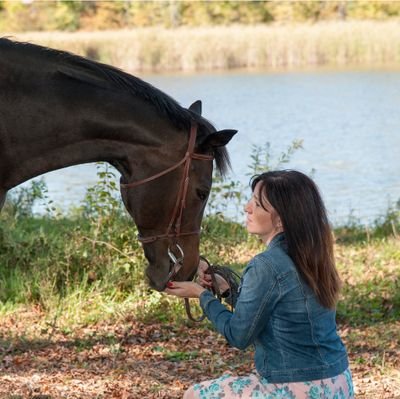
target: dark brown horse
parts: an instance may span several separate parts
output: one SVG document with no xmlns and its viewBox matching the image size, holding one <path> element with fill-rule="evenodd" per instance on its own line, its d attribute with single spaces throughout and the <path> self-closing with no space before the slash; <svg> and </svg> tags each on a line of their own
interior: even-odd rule
<svg viewBox="0 0 400 399">
<path fill-rule="evenodd" d="M 98 161 L 110 162 L 121 174 L 121 193 L 124 204 L 137 225 L 149 265 L 146 272 L 152 287 L 162 291 L 173 272 L 176 279 L 189 279 L 194 274 L 198 261 L 199 231 L 205 205 L 211 188 L 213 159 L 222 173 L 230 162 L 225 147 L 236 131 L 232 130 L 217 131 L 201 114 L 201 102 L 196 102 L 186 110 L 173 99 L 149 84 L 118 69 L 65 52 L 0 38 L 0 209 L 4 202 L 7 191 L 29 179 L 47 172 L 69 166 Z M 179 269 L 172 270 L 179 262 Z"/>
</svg>

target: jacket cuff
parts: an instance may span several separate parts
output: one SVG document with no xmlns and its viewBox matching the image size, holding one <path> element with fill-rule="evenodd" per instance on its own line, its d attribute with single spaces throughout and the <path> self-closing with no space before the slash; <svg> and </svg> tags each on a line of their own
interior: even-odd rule
<svg viewBox="0 0 400 399">
<path fill-rule="evenodd" d="M 213 294 L 208 290 L 204 290 L 206 291 L 202 292 L 199 298 L 200 302 L 200 305 L 204 312 L 206 312 L 206 309 L 208 306 L 212 301 L 216 301 L 219 302 L 217 298 L 215 298 Z"/>
</svg>

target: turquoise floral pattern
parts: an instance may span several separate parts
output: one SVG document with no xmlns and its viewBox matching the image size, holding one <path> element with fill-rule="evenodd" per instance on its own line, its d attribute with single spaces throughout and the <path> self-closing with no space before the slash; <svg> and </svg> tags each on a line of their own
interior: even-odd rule
<svg viewBox="0 0 400 399">
<path fill-rule="evenodd" d="M 354 388 L 353 386 L 351 373 L 349 369 L 347 369 L 344 373 L 347 383 L 350 395 L 354 396 Z"/>
<path fill-rule="evenodd" d="M 263 396 L 268 399 L 296 399 L 296 397 L 295 395 L 289 387 L 287 384 L 286 386 L 285 386 L 281 388 L 276 388 L 271 394 L 267 394 L 266 396 Z"/>
<path fill-rule="evenodd" d="M 242 395 L 243 391 L 246 387 L 250 386 L 252 382 L 250 378 L 236 378 L 236 379 L 228 384 L 231 388 L 232 392 L 237 395 Z"/>
<path fill-rule="evenodd" d="M 348 368 L 344 373 L 334 377 L 316 381 L 301 382 L 277 384 L 268 383 L 267 379 L 254 374 L 243 377 L 239 377 L 228 374 L 223 375 L 217 379 L 202 382 L 193 386 L 193 391 L 198 399 L 218 399 L 222 398 L 227 399 L 302 399 L 354 399 L 354 391 L 351 373 Z"/>
</svg>

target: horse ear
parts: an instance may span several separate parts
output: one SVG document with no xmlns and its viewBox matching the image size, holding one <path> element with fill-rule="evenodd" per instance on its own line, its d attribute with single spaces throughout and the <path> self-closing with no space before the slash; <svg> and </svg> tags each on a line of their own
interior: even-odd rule
<svg viewBox="0 0 400 399">
<path fill-rule="evenodd" d="M 191 106 L 190 104 L 189 110 L 201 116 L 202 110 L 202 102 L 200 100 L 196 100 Z"/>
<path fill-rule="evenodd" d="M 224 146 L 229 143 L 229 142 L 232 138 L 237 132 L 237 130 L 226 129 L 224 130 L 218 131 L 207 136 L 202 144 L 203 147 L 212 147 L 212 148 Z"/>
</svg>

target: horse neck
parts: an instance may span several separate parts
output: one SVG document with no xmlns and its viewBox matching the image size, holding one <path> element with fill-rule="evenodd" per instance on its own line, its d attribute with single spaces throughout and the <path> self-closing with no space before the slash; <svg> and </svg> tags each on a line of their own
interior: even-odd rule
<svg viewBox="0 0 400 399">
<path fill-rule="evenodd" d="M 161 162 L 172 163 L 185 151 L 186 142 L 182 130 L 175 128 L 168 118 L 160 116 L 154 105 L 144 99 L 86 72 L 76 78 L 68 72 L 64 73 L 59 71 L 58 58 L 45 56 L 43 52 L 34 47 L 16 46 L 0 39 L 1 56 L 0 61 L 0 192 L 13 187 L 29 179 L 50 171 L 78 164 L 100 161 L 107 161 L 116 166 L 127 179 L 134 175 L 134 169 L 151 166 L 157 154 L 156 165 L 163 166 Z M 142 178 L 139 173 L 133 177 Z M 151 168 L 144 173 L 152 172 Z"/>
<path fill-rule="evenodd" d="M 102 161 L 109 162 L 119 170 L 126 180 L 145 177 L 154 166 L 153 162 L 169 164 L 174 162 L 176 157 L 183 153 L 186 144 L 178 130 L 167 120 L 161 117 L 147 104 L 142 101 L 130 99 L 128 107 L 122 107 L 121 100 L 111 106 L 102 106 L 98 103 L 92 107 L 86 107 L 73 113 L 73 117 L 69 117 L 62 112 L 58 115 L 48 111 L 48 115 L 42 116 L 42 120 L 30 127 L 23 123 L 12 132 L 12 144 L 5 146 L 7 165 L 0 165 L 2 177 L 0 183 L 5 189 L 9 189 L 29 179 L 51 171 L 79 164 Z"/>
</svg>

